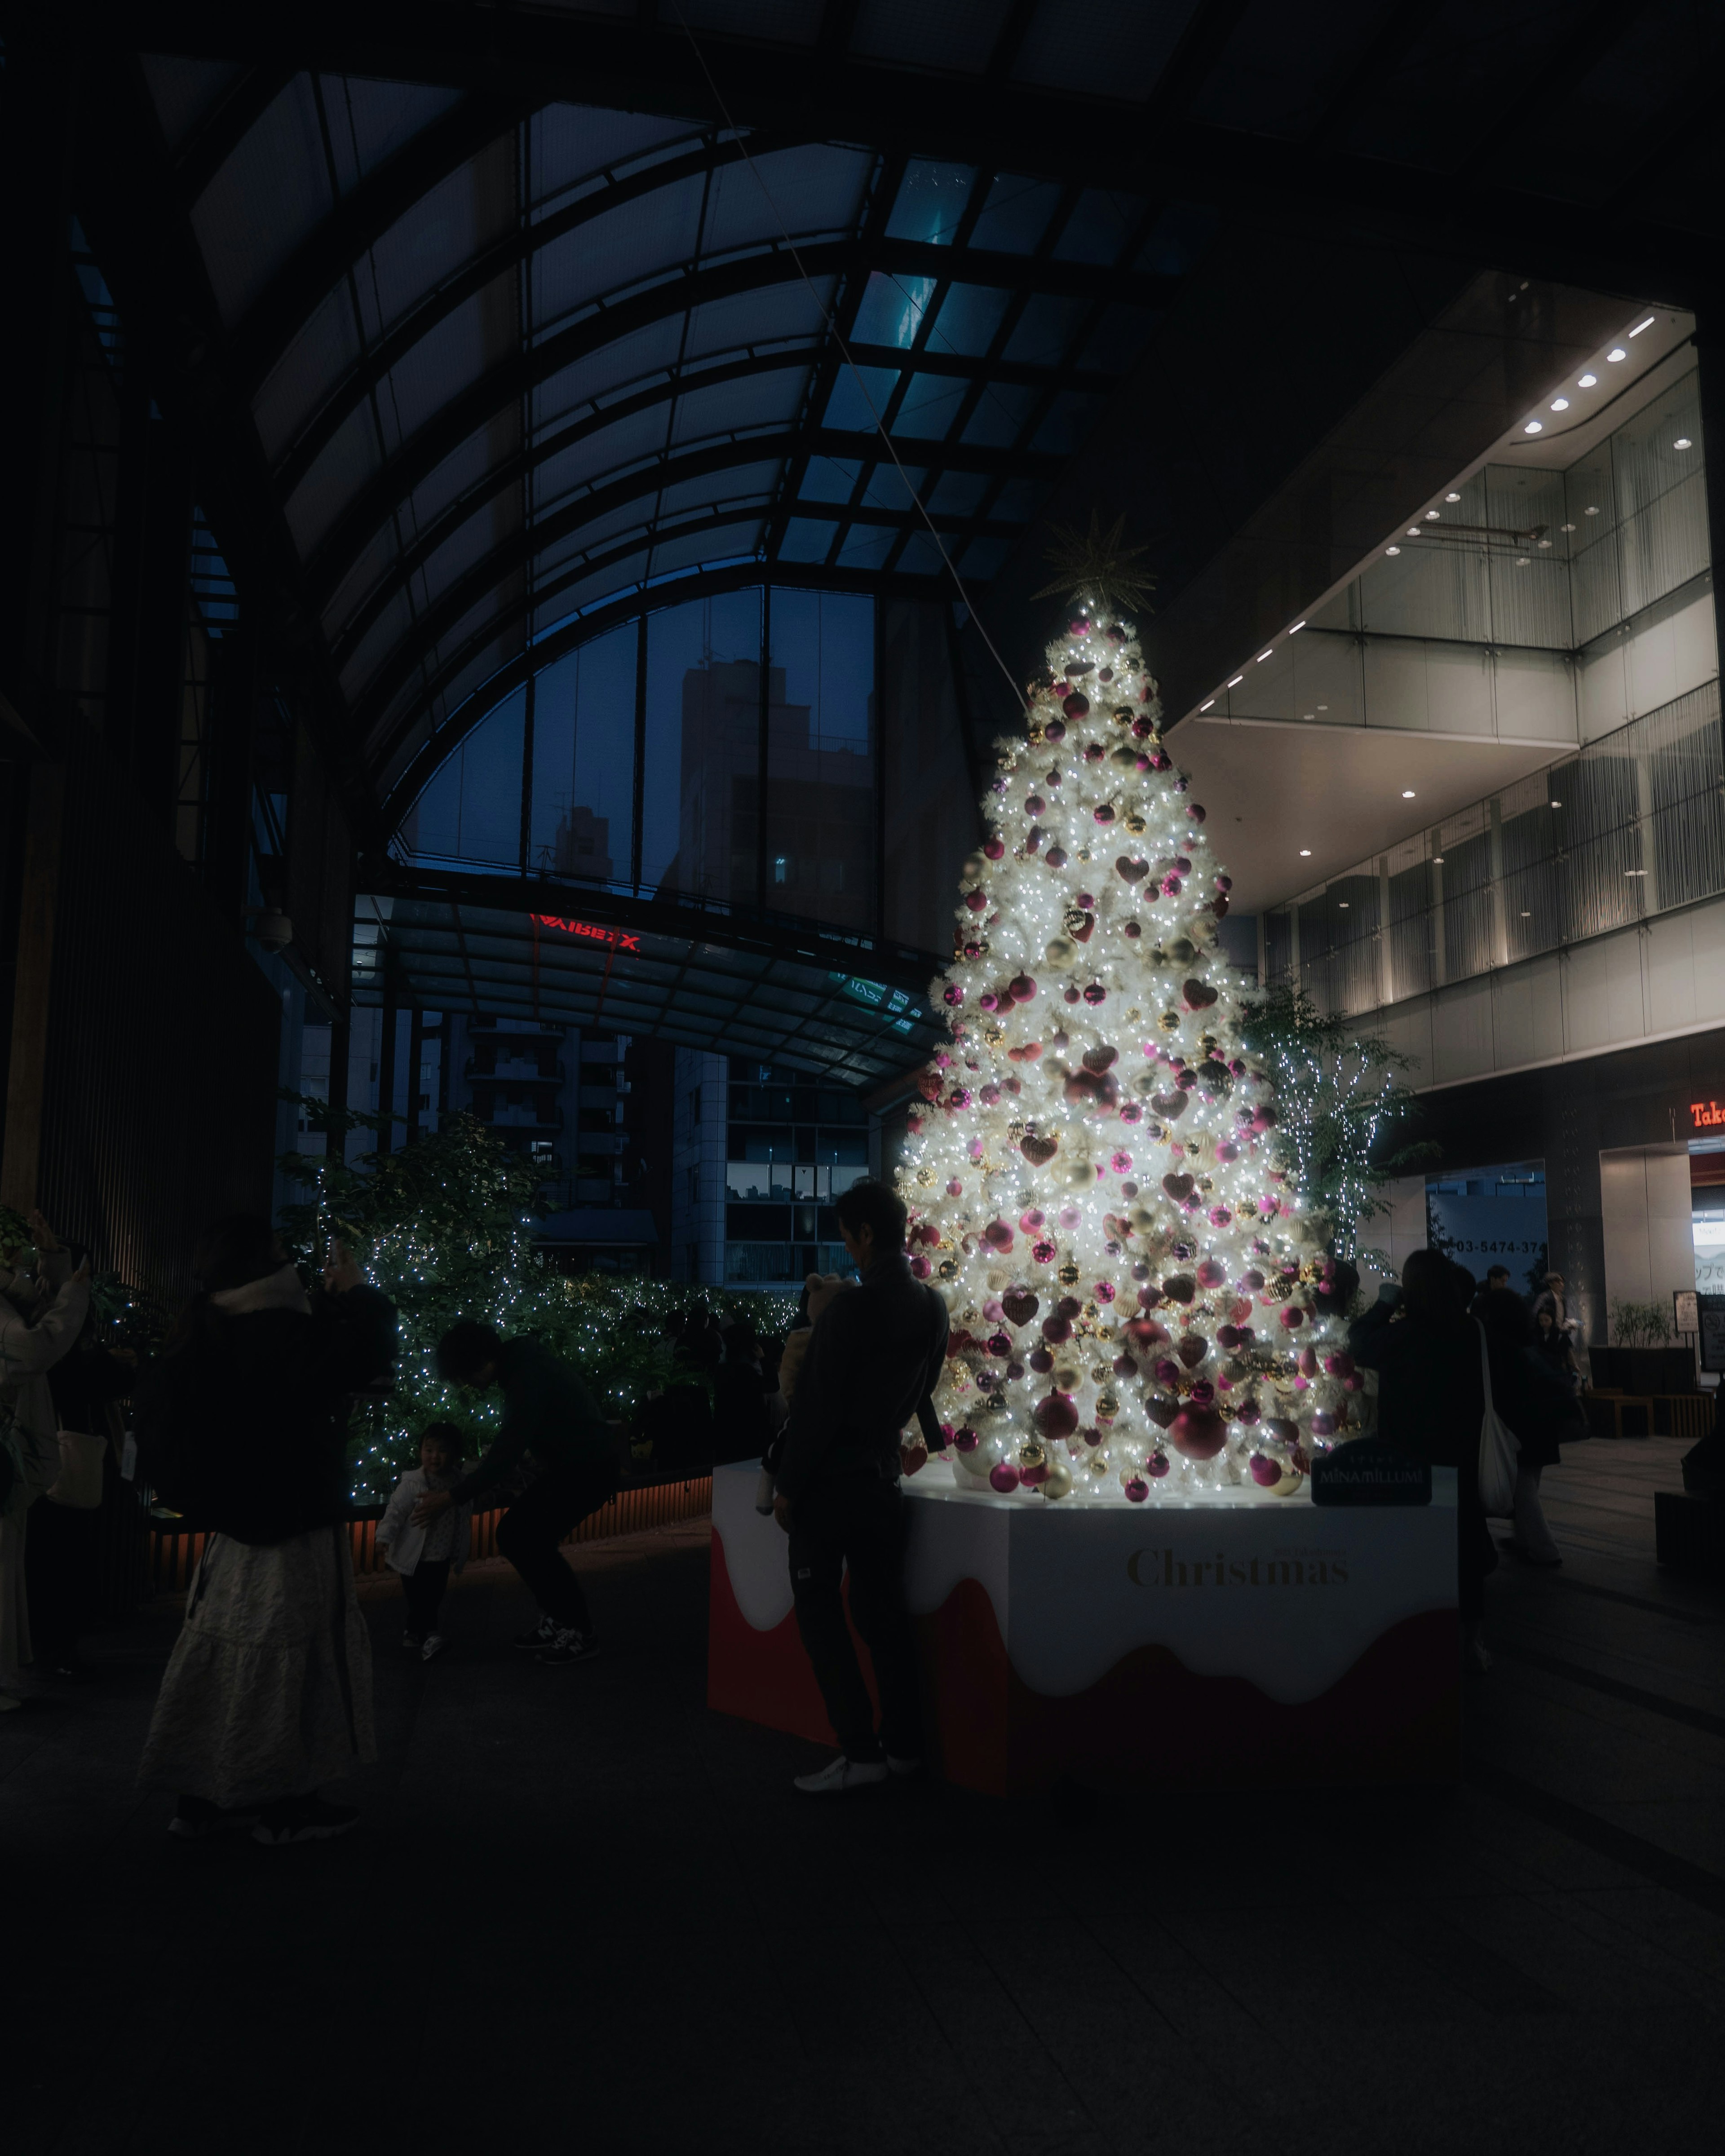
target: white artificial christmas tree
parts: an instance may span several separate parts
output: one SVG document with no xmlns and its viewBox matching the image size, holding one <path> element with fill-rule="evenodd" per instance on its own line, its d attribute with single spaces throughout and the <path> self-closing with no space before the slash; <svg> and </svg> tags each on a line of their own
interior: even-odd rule
<svg viewBox="0 0 1725 2156">
<path fill-rule="evenodd" d="M 951 1314 L 949 1358 L 936 1404 L 952 1435 L 958 1476 L 999 1491 L 1131 1501 L 1255 1484 L 1289 1496 L 1301 1491 L 1311 1459 L 1347 1430 L 1358 1383 L 1337 1321 L 1320 1310 L 1327 1223 L 1306 1213 L 1276 1158 L 1276 1108 L 1268 1075 L 1241 1040 L 1243 1007 L 1218 944 L 1230 881 L 1212 855 L 1201 807 L 1161 744 L 1159 706 L 1133 630 L 1106 606 L 1106 586 L 1073 603 L 1067 632 L 1048 647 L 1049 675 L 1029 689 L 1028 737 L 1000 742 L 999 772 L 983 803 L 987 841 L 964 865 L 953 964 L 931 992 L 945 1007 L 951 1038 L 922 1075 L 899 1181 L 911 1215 L 912 1267 L 942 1291 Z"/>
</svg>

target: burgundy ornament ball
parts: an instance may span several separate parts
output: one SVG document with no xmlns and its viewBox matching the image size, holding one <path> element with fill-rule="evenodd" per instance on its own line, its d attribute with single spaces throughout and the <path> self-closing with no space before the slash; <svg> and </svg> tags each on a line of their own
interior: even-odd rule
<svg viewBox="0 0 1725 2156">
<path fill-rule="evenodd" d="M 1221 1452 L 1226 1444 L 1226 1424 L 1222 1416 L 1214 1408 L 1199 1405 L 1188 1406 L 1177 1415 L 1169 1430 L 1169 1440 L 1183 1455 L 1199 1461 L 1213 1459 Z"/>
<path fill-rule="evenodd" d="M 1123 1494 L 1129 1502 L 1134 1503 L 1142 1503 L 1149 1495 L 1148 1486 L 1140 1476 L 1135 1476 L 1127 1480 L 1123 1486 Z"/>
<path fill-rule="evenodd" d="M 1014 1465 L 1004 1460 L 998 1463 L 991 1469 L 988 1478 L 990 1485 L 998 1493 L 1009 1494 L 1019 1486 L 1020 1480 L 1019 1470 Z"/>
<path fill-rule="evenodd" d="M 1049 1394 L 1039 1401 L 1032 1418 L 1040 1433 L 1045 1437 L 1057 1439 L 1068 1438 L 1079 1426 L 1077 1409 L 1070 1400 L 1061 1394 Z"/>
</svg>

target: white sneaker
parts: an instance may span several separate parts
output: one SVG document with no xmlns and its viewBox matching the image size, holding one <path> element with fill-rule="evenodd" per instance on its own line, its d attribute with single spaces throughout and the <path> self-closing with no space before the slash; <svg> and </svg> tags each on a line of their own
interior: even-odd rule
<svg viewBox="0 0 1725 2156">
<path fill-rule="evenodd" d="M 427 1637 L 420 1650 L 422 1660 L 428 1662 L 444 1650 L 448 1643 L 443 1635 L 434 1633 Z"/>
<path fill-rule="evenodd" d="M 855 1762 L 840 1754 L 820 1771 L 794 1778 L 794 1788 L 805 1794 L 844 1794 L 885 1783 L 890 1770 L 886 1761 Z"/>
<path fill-rule="evenodd" d="M 920 1776 L 923 1772 L 923 1760 L 919 1757 L 898 1757 L 887 1753 L 886 1763 L 891 1774 L 895 1777 L 907 1778 Z"/>
</svg>

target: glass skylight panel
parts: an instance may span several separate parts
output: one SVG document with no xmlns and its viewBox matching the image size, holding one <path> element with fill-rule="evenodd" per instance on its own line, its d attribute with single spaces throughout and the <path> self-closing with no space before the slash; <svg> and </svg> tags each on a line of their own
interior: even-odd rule
<svg viewBox="0 0 1725 2156">
<path fill-rule="evenodd" d="M 860 460 L 814 456 L 810 458 L 798 489 L 799 499 L 830 504 L 849 502 L 862 467 Z"/>
<path fill-rule="evenodd" d="M 876 429 L 876 413 L 884 416 L 887 403 L 899 377 L 896 370 L 869 366 L 855 368 L 844 365 L 839 370 L 823 418 L 824 427 L 835 431 L 874 433 Z"/>
<path fill-rule="evenodd" d="M 917 372 L 912 376 L 898 412 L 891 424 L 893 435 L 942 440 L 949 432 L 970 386 L 964 377 Z"/>
<path fill-rule="evenodd" d="M 1002 173 L 993 182 L 983 208 L 971 236 L 971 244 L 980 249 L 1019 254 L 1032 253 L 1042 239 L 1060 198 L 1061 190 L 1056 183 Z"/>
<path fill-rule="evenodd" d="M 959 283 L 949 288 L 928 341 L 932 349 L 971 357 L 981 357 L 988 352 L 1012 297 L 1005 289 Z"/>
<path fill-rule="evenodd" d="M 915 341 L 935 288 L 935 279 L 875 270 L 869 277 L 851 333 L 851 341 L 859 344 L 890 345 L 907 349 Z"/>
<path fill-rule="evenodd" d="M 1014 362 L 1051 367 L 1060 364 L 1083 311 L 1084 302 L 1070 295 L 1034 294 L 1029 297 L 1005 345 L 1003 357 Z"/>
<path fill-rule="evenodd" d="M 941 244 L 951 244 L 978 176 L 973 167 L 922 159 L 912 159 L 906 168 L 886 227 L 888 238 Z"/>
</svg>

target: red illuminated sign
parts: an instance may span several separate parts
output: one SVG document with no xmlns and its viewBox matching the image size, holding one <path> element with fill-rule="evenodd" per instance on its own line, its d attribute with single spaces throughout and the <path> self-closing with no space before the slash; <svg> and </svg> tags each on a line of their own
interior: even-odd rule
<svg viewBox="0 0 1725 2156">
<path fill-rule="evenodd" d="M 1690 1103 L 1692 1127 L 1697 1129 L 1711 1128 L 1725 1126 L 1725 1106 L 1714 1100 Z"/>
<path fill-rule="evenodd" d="M 616 929 L 576 920 L 534 914 L 531 917 L 539 926 L 593 941 L 618 951 L 639 952 L 639 936 Z"/>
</svg>

